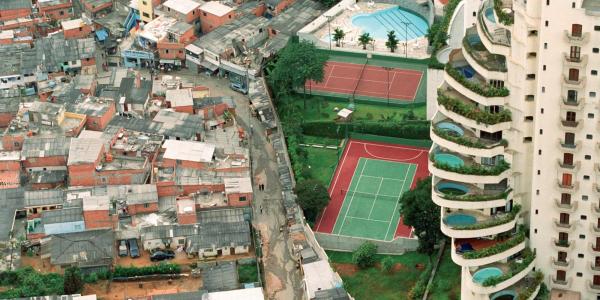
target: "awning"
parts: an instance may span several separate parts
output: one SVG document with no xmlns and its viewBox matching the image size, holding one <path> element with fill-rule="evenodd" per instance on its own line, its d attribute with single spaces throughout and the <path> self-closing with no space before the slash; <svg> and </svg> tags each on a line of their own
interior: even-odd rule
<svg viewBox="0 0 600 300">
<path fill-rule="evenodd" d="M 218 66 L 206 60 L 205 60 L 200 63 L 201 66 L 214 72 L 214 71 L 218 69 Z"/>
<path fill-rule="evenodd" d="M 181 61 L 177 60 L 169 59 L 161 59 L 160 58 L 159 63 L 164 64 L 172 64 L 178 66 L 182 65 L 181 64 Z"/>
<path fill-rule="evenodd" d="M 95 34 L 98 40 L 100 41 L 104 41 L 108 36 L 108 34 L 106 30 L 104 29 L 98 29 L 100 30 L 96 30 Z"/>
</svg>

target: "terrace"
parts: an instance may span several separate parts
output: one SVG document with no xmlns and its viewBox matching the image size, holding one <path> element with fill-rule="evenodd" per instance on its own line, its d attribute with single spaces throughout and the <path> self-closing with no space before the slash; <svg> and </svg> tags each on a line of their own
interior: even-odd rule
<svg viewBox="0 0 600 300">
<path fill-rule="evenodd" d="M 455 252 L 452 255 L 453 260 L 458 264 L 462 266 L 478 266 L 498 261 L 504 259 L 521 251 L 525 248 L 526 236 L 522 230 L 515 234 L 508 232 L 500 234 L 493 239 L 479 238 L 453 239 L 453 243 Z"/>
<path fill-rule="evenodd" d="M 493 54 L 489 52 L 483 44 L 479 36 L 475 27 L 471 27 L 466 30 L 465 36 L 463 40 L 463 44 L 464 48 L 469 55 L 480 65 L 488 71 L 503 72 L 507 71 L 506 63 L 506 59 L 504 55 Z"/>
<path fill-rule="evenodd" d="M 492 44 L 510 47 L 511 43 L 511 33 L 506 29 L 498 26 L 496 18 L 494 14 L 493 0 L 484 1 L 479 12 L 478 16 L 478 20 L 479 26 L 483 31 L 485 35 Z"/>
<path fill-rule="evenodd" d="M 535 254 L 527 248 L 517 255 L 510 258 L 505 261 L 488 264 L 475 269 L 471 269 L 470 276 L 474 292 L 485 294 L 495 293 L 503 290 L 518 283 L 522 280 L 533 275 L 531 272 L 534 266 Z M 539 274 L 537 278 L 539 281 Z M 522 287 L 525 285 L 519 285 Z"/>
<path fill-rule="evenodd" d="M 507 141 L 503 139 L 491 139 L 480 137 L 470 129 L 465 127 L 458 123 L 456 123 L 449 119 L 444 119 L 432 125 L 432 132 L 437 136 L 441 138 L 466 147 L 481 149 L 489 149 L 501 146 L 507 146 Z"/>
<path fill-rule="evenodd" d="M 508 188 L 504 180 L 504 184 L 492 185 L 487 185 L 483 188 L 473 184 L 464 183 L 447 180 L 440 180 L 435 186 L 435 192 L 441 195 L 441 197 L 448 200 L 463 201 L 485 201 L 502 199 L 503 200 L 507 198 L 512 189 Z"/>
</svg>

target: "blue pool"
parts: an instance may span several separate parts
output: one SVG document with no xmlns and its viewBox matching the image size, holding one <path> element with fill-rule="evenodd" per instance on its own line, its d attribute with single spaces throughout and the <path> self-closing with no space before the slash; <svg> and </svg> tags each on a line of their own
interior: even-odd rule
<svg viewBox="0 0 600 300">
<path fill-rule="evenodd" d="M 492 7 L 485 9 L 485 16 L 490 22 L 495 23 L 496 23 L 496 18 L 495 20 L 494 12 Z"/>
<path fill-rule="evenodd" d="M 398 7 L 395 7 L 379 11 L 372 13 L 364 14 L 358 14 L 352 17 L 352 25 L 362 28 L 362 32 L 368 33 L 373 37 L 377 39 L 387 39 L 387 33 L 390 31 L 395 31 L 397 38 L 402 41 L 409 40 L 425 36 L 429 27 L 426 21 L 420 16 Z M 408 22 L 408 26 L 404 25 Z"/>
<path fill-rule="evenodd" d="M 448 165 L 451 167 L 460 167 L 464 165 L 464 163 L 463 159 L 455 155 L 446 153 L 439 153 L 435 154 L 435 162 L 437 162 Z"/>
<path fill-rule="evenodd" d="M 492 300 L 512 300 L 517 299 L 518 296 L 515 290 L 504 290 L 491 295 L 490 298 Z"/>
<path fill-rule="evenodd" d="M 465 78 L 469 79 L 473 77 L 475 73 L 475 70 L 470 66 L 466 66 L 457 68 L 462 73 Z"/>
<path fill-rule="evenodd" d="M 459 137 L 464 135 L 464 130 L 457 125 L 453 123 L 449 122 L 441 122 L 436 125 L 437 128 L 447 132 L 448 133 L 455 136 L 459 136 Z"/>
<path fill-rule="evenodd" d="M 477 221 L 476 217 L 469 215 L 460 213 L 456 213 L 456 214 L 449 215 L 444 218 L 444 223 L 451 227 L 458 226 L 474 225 Z"/>
<path fill-rule="evenodd" d="M 473 274 L 473 282 L 480 284 L 481 284 L 487 279 L 493 277 L 501 276 L 503 273 L 501 269 L 494 267 L 487 267 L 489 268 L 484 268 L 480 270 Z"/>
<path fill-rule="evenodd" d="M 437 191 L 438 191 L 444 194 L 451 195 L 464 195 L 468 193 L 470 189 L 466 186 L 462 184 L 453 182 L 441 182 L 436 185 Z"/>
</svg>

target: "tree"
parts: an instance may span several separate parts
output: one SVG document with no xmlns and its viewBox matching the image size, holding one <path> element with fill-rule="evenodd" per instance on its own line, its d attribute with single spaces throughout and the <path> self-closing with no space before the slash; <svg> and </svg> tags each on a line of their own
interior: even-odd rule
<svg viewBox="0 0 600 300">
<path fill-rule="evenodd" d="M 360 45 L 364 46 L 363 47 L 363 50 L 366 50 L 366 46 L 373 41 L 373 39 L 370 35 L 370 34 L 366 32 L 360 35 L 358 40 Z"/>
<path fill-rule="evenodd" d="M 75 294 L 80 292 L 84 284 L 81 272 L 78 267 L 69 267 L 65 270 L 64 277 L 64 290 L 65 294 Z"/>
<path fill-rule="evenodd" d="M 330 198 L 326 188 L 322 183 L 317 180 L 312 179 L 309 179 L 298 182 L 294 190 L 298 197 L 298 203 L 302 208 L 307 219 L 310 221 L 314 222 L 317 216 L 329 202 Z"/>
<path fill-rule="evenodd" d="M 305 89 L 305 85 L 308 80 L 312 80 L 318 82 L 322 82 L 324 78 L 324 67 L 325 63 L 328 59 L 328 55 L 318 50 L 313 43 L 306 41 L 294 41 L 292 40 L 281 50 L 269 76 L 271 82 L 271 86 L 276 87 L 276 94 L 283 95 L 289 94 L 296 89 L 303 88 Z"/>
<path fill-rule="evenodd" d="M 431 176 L 417 182 L 416 188 L 403 194 L 400 200 L 400 204 L 401 208 L 400 212 L 403 216 L 403 220 L 406 225 L 412 226 L 419 240 L 419 251 L 429 254 L 433 253 L 435 245 L 443 236 L 439 229 L 440 219 L 440 208 L 431 200 L 431 187 L 432 189 Z"/>
<path fill-rule="evenodd" d="M 357 265 L 359 268 L 364 269 L 373 266 L 375 263 L 375 257 L 377 250 L 377 246 L 370 242 L 365 242 L 358 247 L 354 252 L 352 257 L 353 263 Z"/>
<path fill-rule="evenodd" d="M 381 261 L 381 263 L 382 271 L 386 273 L 390 273 L 392 270 L 395 264 L 395 263 L 392 257 L 388 256 Z"/>
<path fill-rule="evenodd" d="M 385 44 L 387 48 L 389 48 L 392 53 L 397 49 L 399 41 L 396 36 L 395 31 L 391 30 L 393 31 L 389 31 L 387 36 L 388 38 L 388 39 Z"/>
<path fill-rule="evenodd" d="M 336 42 L 336 46 L 339 47 L 345 36 L 345 32 L 341 29 L 338 27 L 339 28 L 335 28 L 333 36 L 333 40 Z"/>
</svg>

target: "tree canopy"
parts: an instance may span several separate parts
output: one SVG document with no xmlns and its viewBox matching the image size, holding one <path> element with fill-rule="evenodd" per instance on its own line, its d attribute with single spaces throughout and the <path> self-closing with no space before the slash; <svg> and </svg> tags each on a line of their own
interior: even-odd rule
<svg viewBox="0 0 600 300">
<path fill-rule="evenodd" d="M 26 267 L 11 271 L 0 272 L 0 286 L 9 288 L 0 292 L 0 298 L 12 298 L 29 297 L 53 295 L 60 295 L 64 294 L 63 285 L 63 276 L 59 274 L 53 273 L 43 274 L 36 271 L 30 267 Z"/>
<path fill-rule="evenodd" d="M 431 187 L 432 189 L 431 177 L 418 181 L 416 188 L 403 194 L 400 200 L 401 212 L 405 224 L 411 226 L 415 229 L 415 233 L 419 239 L 419 251 L 429 254 L 433 253 L 435 244 L 443 236 L 439 229 L 440 225 L 440 208 L 431 200 Z"/>
<path fill-rule="evenodd" d="M 324 77 L 324 66 L 329 56 L 322 52 L 318 51 L 314 44 L 307 41 L 291 41 L 280 52 L 272 70 L 269 75 L 269 79 L 278 92 L 287 94 L 298 88 L 304 87 L 307 80 L 313 80 L 320 83 Z"/>
<path fill-rule="evenodd" d="M 313 179 L 308 179 L 299 182 L 296 184 L 295 191 L 298 197 L 298 203 L 302 208 L 307 219 L 314 222 L 317 216 L 325 207 L 329 203 L 330 198 L 326 188 L 320 181 Z"/>
<path fill-rule="evenodd" d="M 65 270 L 64 277 L 64 292 L 67 294 L 75 294 L 80 292 L 84 284 L 81 272 L 78 267 L 69 267 Z"/>
</svg>

